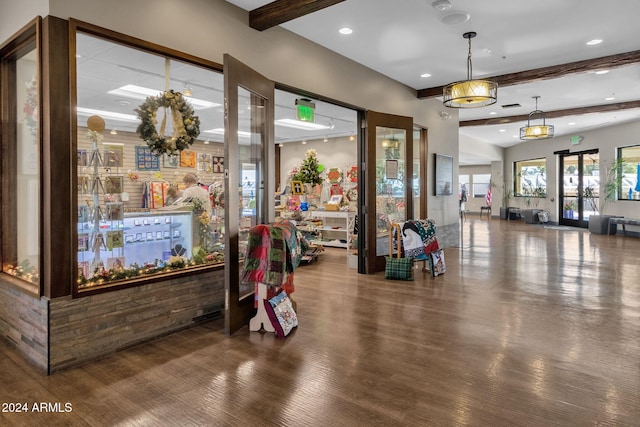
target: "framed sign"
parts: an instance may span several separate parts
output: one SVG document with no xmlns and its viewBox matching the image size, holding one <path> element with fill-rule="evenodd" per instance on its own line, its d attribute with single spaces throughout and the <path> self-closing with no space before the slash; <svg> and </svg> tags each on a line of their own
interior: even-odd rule
<svg viewBox="0 0 640 427">
<path fill-rule="evenodd" d="M 453 157 L 439 154 L 435 154 L 435 196 L 453 195 Z"/>
<path fill-rule="evenodd" d="M 398 173 L 399 167 L 398 160 L 386 160 L 385 170 L 386 174 L 386 179 L 398 179 Z"/>
<path fill-rule="evenodd" d="M 292 194 L 295 195 L 300 195 L 304 194 L 304 190 L 303 183 L 300 181 L 292 181 Z"/>
<path fill-rule="evenodd" d="M 151 170 L 155 171 L 160 170 L 160 163 L 159 158 L 152 154 L 148 146 L 135 146 L 136 154 L 136 170 Z"/>
</svg>

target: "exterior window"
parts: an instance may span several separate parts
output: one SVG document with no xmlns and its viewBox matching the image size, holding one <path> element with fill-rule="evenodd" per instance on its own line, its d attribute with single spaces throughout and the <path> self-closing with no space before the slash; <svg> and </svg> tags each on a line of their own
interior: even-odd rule
<svg viewBox="0 0 640 427">
<path fill-rule="evenodd" d="M 636 200 L 640 200 L 640 145 L 618 148 L 618 159 L 622 159 L 622 179 L 620 189 L 620 194 L 618 194 L 618 199 Z"/>
<path fill-rule="evenodd" d="M 514 162 L 514 174 L 515 180 L 514 195 L 528 197 L 546 197 L 547 190 L 546 177 L 546 158 L 536 159 Z"/>
<path fill-rule="evenodd" d="M 2 183 L 2 271 L 32 284 L 39 285 L 41 257 L 40 248 L 40 181 L 41 177 L 40 158 L 41 147 L 40 140 L 40 122 L 39 57 L 34 35 L 33 39 L 19 47 L 11 46 L 8 52 L 2 52 L 1 77 L 3 86 L 11 89 L 2 94 L 2 105 L 7 107 L 6 126 L 3 130 L 2 139 L 3 158 L 1 159 Z"/>
<path fill-rule="evenodd" d="M 490 187 L 491 174 L 473 174 L 473 198 L 485 198 Z"/>
<path fill-rule="evenodd" d="M 150 275 L 223 263 L 224 200 L 223 189 L 224 147 L 223 74 L 77 32 L 77 107 L 78 123 L 77 146 L 77 281 L 79 291 Z M 177 147 L 184 133 L 189 132 L 199 120 L 199 134 L 184 147 Z M 176 152 L 155 154 L 151 148 L 164 150 L 175 146 Z M 182 95 L 163 95 L 167 89 Z M 171 102 L 180 103 L 174 112 L 170 106 Z M 141 125 L 143 116 L 150 118 L 145 126 Z M 183 104 L 191 107 L 190 114 Z M 148 140 L 155 141 L 152 148 Z"/>
</svg>

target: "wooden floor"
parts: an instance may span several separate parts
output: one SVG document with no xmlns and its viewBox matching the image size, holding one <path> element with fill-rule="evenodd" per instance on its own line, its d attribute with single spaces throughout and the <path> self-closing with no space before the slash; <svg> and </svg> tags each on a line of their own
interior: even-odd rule
<svg viewBox="0 0 640 427">
<path fill-rule="evenodd" d="M 363 276 L 348 268 L 344 250 L 328 249 L 318 262 L 296 270 L 296 298 L 301 326 L 285 340 L 276 340 L 273 335 L 244 330 L 225 338 L 220 320 L 167 336 L 86 365 L 46 377 L 38 373 L 5 343 L 0 343 L 0 393 L 3 404 L 0 425 L 23 426 L 46 425 L 273 426 L 640 426 L 640 238 L 592 235 L 585 231 L 552 229 L 511 221 L 466 219 L 461 247 L 445 249 L 447 273 L 434 279 L 417 270 L 414 282 L 386 281 L 382 274 Z M 3 413 L 7 403 L 28 403 L 30 412 L 34 403 L 71 403 L 71 413 Z"/>
</svg>

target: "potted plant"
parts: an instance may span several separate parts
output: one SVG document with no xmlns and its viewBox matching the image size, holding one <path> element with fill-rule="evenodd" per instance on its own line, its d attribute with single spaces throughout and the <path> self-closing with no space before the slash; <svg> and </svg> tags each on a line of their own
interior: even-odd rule
<svg viewBox="0 0 640 427">
<path fill-rule="evenodd" d="M 509 213 L 509 203 L 513 195 L 512 189 L 505 180 L 502 184 L 502 205 L 500 208 L 500 219 L 508 219 Z"/>
<path fill-rule="evenodd" d="M 600 193 L 596 192 L 594 185 L 589 185 L 584 188 L 583 192 L 583 196 L 591 209 L 596 214 L 589 216 L 589 232 L 596 234 L 615 234 L 617 229 L 616 224 L 609 224 L 609 219 L 615 216 L 605 214 L 607 207 L 618 198 L 619 191 L 622 185 L 622 175 L 621 171 L 624 160 L 621 158 L 611 163 L 609 167 L 605 169 L 605 173 L 600 182 Z"/>
<path fill-rule="evenodd" d="M 539 218 L 538 213 L 542 211 L 538 206 L 541 199 L 546 198 L 546 188 L 540 185 L 533 187 L 529 187 L 525 188 L 524 197 L 524 202 L 527 208 L 522 211 L 522 216 L 526 223 L 531 224 L 539 222 Z"/>
<path fill-rule="evenodd" d="M 569 219 L 573 219 L 574 217 L 574 212 L 576 208 L 576 205 L 575 201 L 571 200 L 565 202 L 563 208 L 563 218 Z"/>
</svg>

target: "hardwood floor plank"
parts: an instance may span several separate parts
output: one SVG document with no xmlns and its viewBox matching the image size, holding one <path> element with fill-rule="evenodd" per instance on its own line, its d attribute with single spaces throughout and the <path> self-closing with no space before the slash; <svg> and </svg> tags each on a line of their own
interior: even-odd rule
<svg viewBox="0 0 640 427">
<path fill-rule="evenodd" d="M 382 273 L 365 277 L 348 268 L 345 250 L 328 248 L 318 261 L 296 270 L 296 299 L 300 325 L 286 340 L 277 340 L 272 333 L 249 332 L 247 326 L 230 337 L 224 336 L 220 319 L 136 346 L 97 361 L 45 377 L 25 361 L 5 342 L 0 343 L 0 396 L 2 401 L 72 402 L 71 413 L 27 414 L 0 413 L 0 425 L 68 425 L 321 426 L 414 426 L 437 425 L 521 426 L 640 425 L 640 262 L 640 239 L 620 236 L 599 236 L 580 230 L 565 231 L 511 221 L 469 219 L 464 223 L 461 246 L 445 250 L 447 272 L 436 278 L 420 271 L 421 263 L 416 264 L 413 281 L 388 281 Z"/>
</svg>

